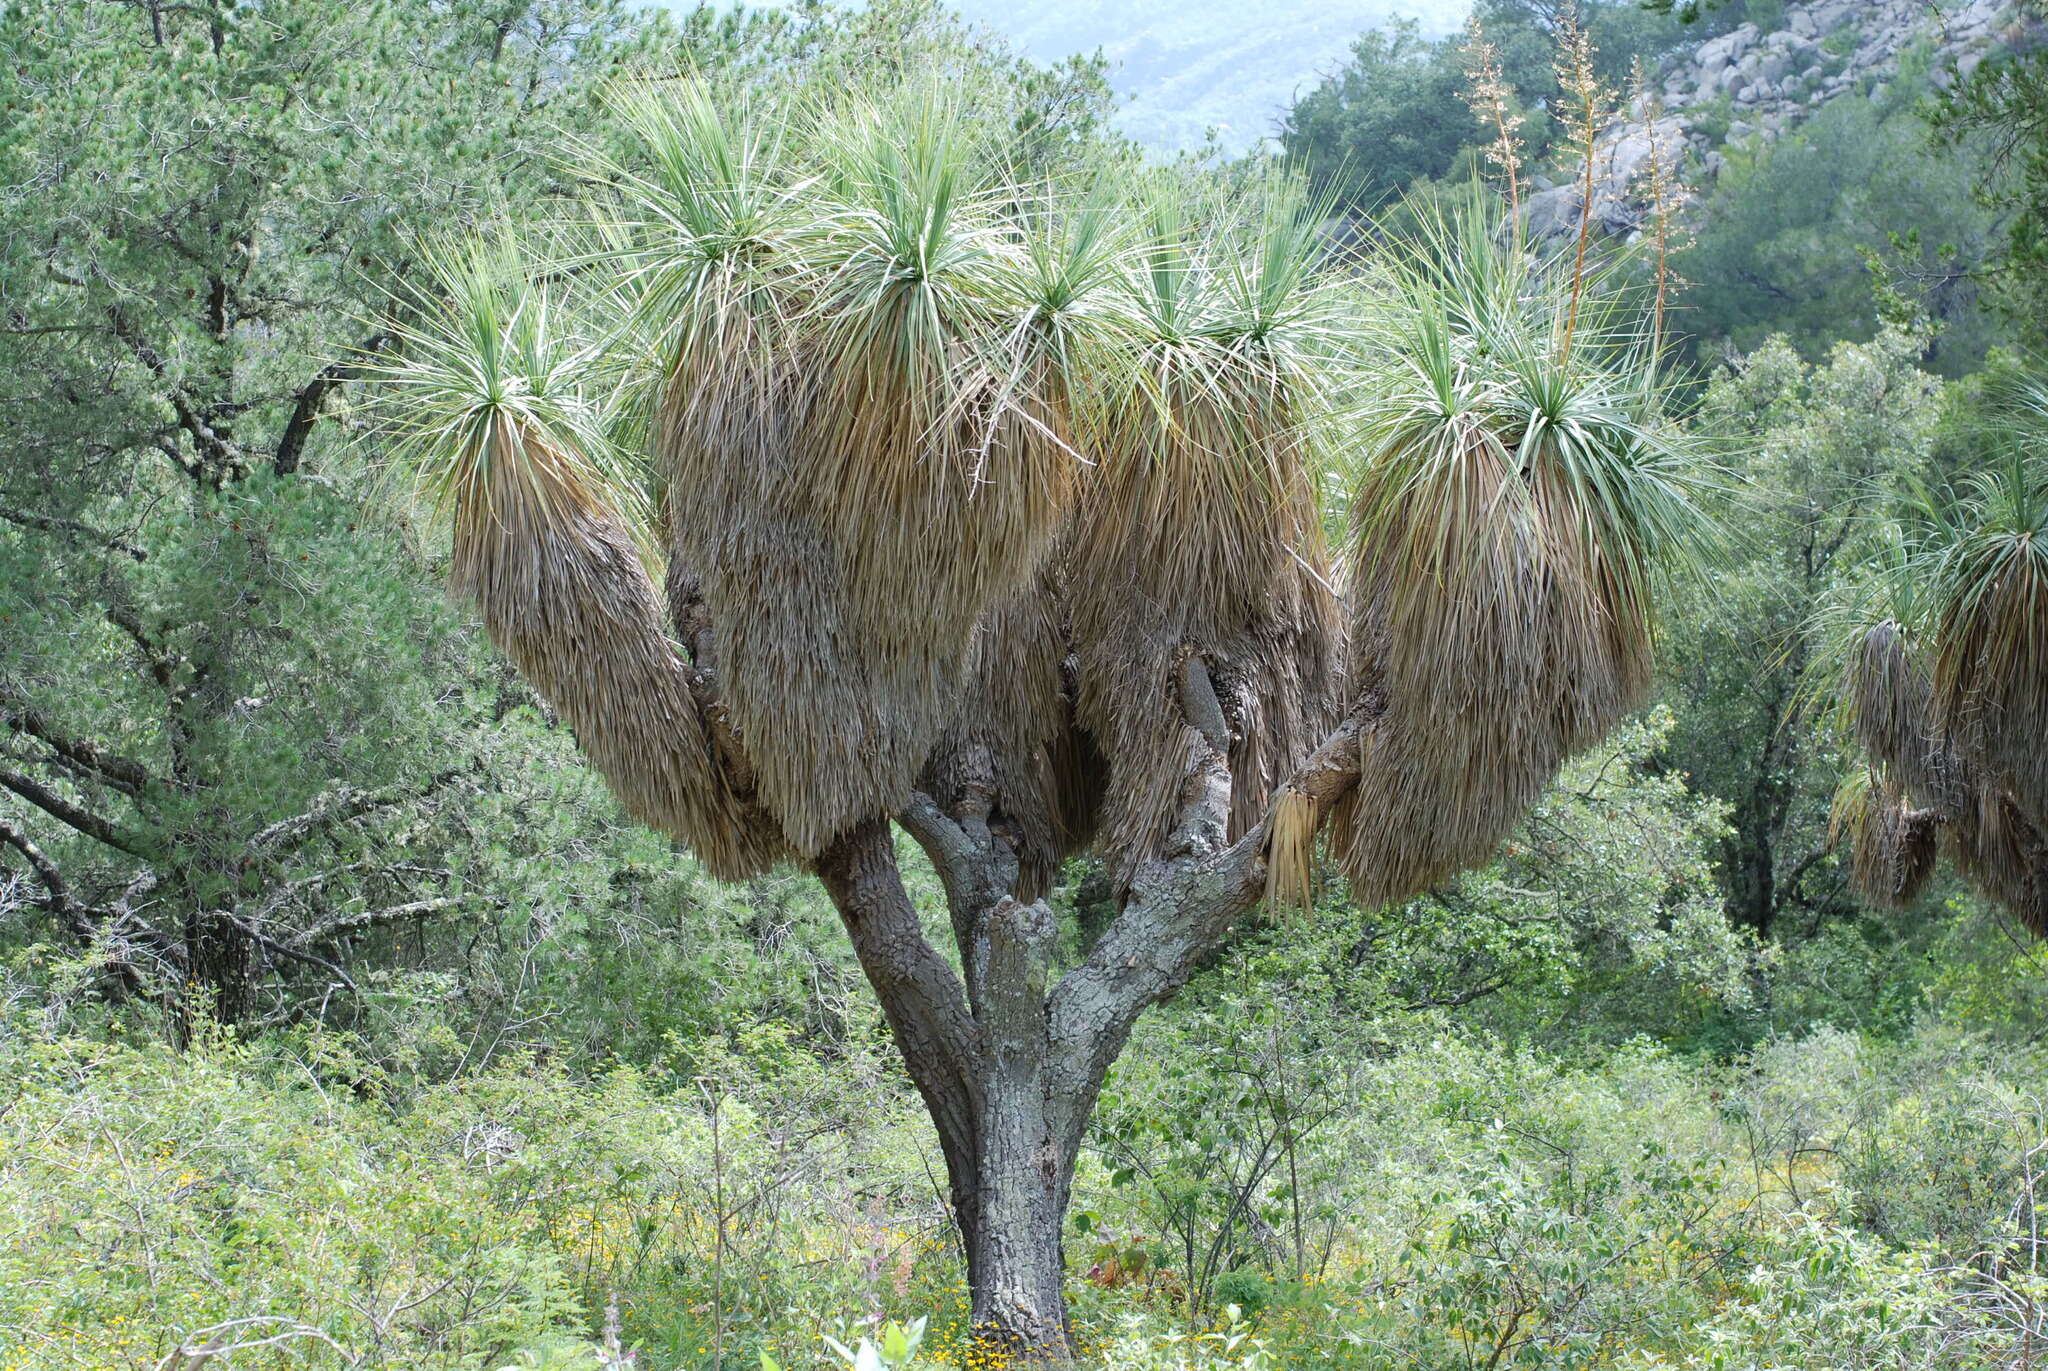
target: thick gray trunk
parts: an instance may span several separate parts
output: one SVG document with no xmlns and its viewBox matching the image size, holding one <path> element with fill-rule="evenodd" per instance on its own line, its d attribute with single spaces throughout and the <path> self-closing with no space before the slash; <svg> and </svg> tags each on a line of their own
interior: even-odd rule
<svg viewBox="0 0 2048 1371">
<path fill-rule="evenodd" d="M 956 1176 L 953 1191 L 968 1260 L 973 1322 L 979 1339 L 999 1346 L 1015 1356 L 1041 1360 L 1065 1360 L 1072 1350 L 1064 1300 L 1063 1222 L 1070 1195 L 1073 1155 L 1054 1134 L 1040 1089 L 1035 1085 L 1013 1094 L 1004 1084 L 991 1089 L 981 1123 L 979 1151 L 969 1185 Z"/>
<path fill-rule="evenodd" d="M 1005 896 L 973 921 L 980 932 L 972 957 L 971 980 L 978 985 L 984 1085 L 978 1117 L 973 1214 L 962 1226 L 969 1256 L 974 1322 L 981 1337 L 1026 1355 L 1065 1358 L 1072 1346 L 1064 1308 L 1062 1235 L 1077 1140 L 1064 1136 L 1056 1097 L 1046 1012 L 1046 980 L 1058 926 L 1044 902 L 1022 904 Z"/>
<path fill-rule="evenodd" d="M 964 830 L 934 811 L 927 816 L 953 845 L 938 849 L 964 968 L 964 979 L 925 941 L 897 873 L 889 831 L 880 824 L 857 829 L 821 857 L 818 867 L 884 1009 L 894 1038 L 937 1128 L 967 1259 L 973 1321 L 979 1339 L 1018 1359 L 1049 1363 L 1070 1361 L 1072 1346 L 1063 1297 L 1064 1264 L 1061 1238 L 1085 1108 L 1080 1113 L 1048 1031 L 1047 982 L 1058 924 L 1044 902 L 1019 903 L 1007 893 L 1016 868 L 995 858 L 991 845 L 969 846 Z M 1101 1079 L 1080 1094 L 1092 1102 Z"/>
<path fill-rule="evenodd" d="M 927 852 L 945 887 L 962 975 L 926 939 L 897 869 L 891 827 L 877 820 L 850 831 L 818 857 L 816 871 L 832 898 L 938 1132 L 964 1243 L 977 1337 L 1019 1360 L 1069 1363 L 1073 1345 L 1064 1302 L 1063 1226 L 1078 1150 L 1104 1080 L 1144 1008 L 1174 994 L 1263 893 L 1266 840 L 1264 826 L 1231 845 L 1223 839 L 1231 786 L 1219 754 L 1189 774 L 1173 852 L 1138 875 L 1130 901 L 1079 965 L 1053 985 L 1050 974 L 1058 927 L 1046 903 L 1015 900 L 1018 860 L 990 821 L 989 794 L 970 758 L 947 804 L 917 793 L 897 819 Z M 1294 782 L 1324 807 L 1355 779 L 1357 728 L 1349 725 L 1331 739 Z"/>
</svg>

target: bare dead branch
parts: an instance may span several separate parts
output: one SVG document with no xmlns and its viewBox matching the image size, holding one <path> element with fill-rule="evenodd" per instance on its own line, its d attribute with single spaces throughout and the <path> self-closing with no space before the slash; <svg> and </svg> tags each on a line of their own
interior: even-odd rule
<svg viewBox="0 0 2048 1371">
<path fill-rule="evenodd" d="M 299 949 L 331 943 L 340 939 L 381 925 L 426 917 L 457 907 L 461 902 L 453 897 L 433 897 L 373 910 L 369 910 L 329 920 L 291 936 L 289 942 L 291 948 Z"/>
<path fill-rule="evenodd" d="M 303 963 L 328 972 L 353 993 L 360 993 L 359 987 L 341 966 L 308 950 L 295 942 L 287 943 L 271 937 L 254 924 L 225 911 L 214 911 L 212 917 L 221 919 L 267 950 L 285 958 Z"/>
<path fill-rule="evenodd" d="M 458 767 L 438 773 L 422 785 L 403 785 L 368 791 L 343 784 L 322 793 L 304 813 L 276 822 L 259 831 L 245 845 L 251 856 L 272 855 L 305 839 L 319 830 L 397 803 L 423 798 L 444 787 L 462 773 Z"/>
</svg>

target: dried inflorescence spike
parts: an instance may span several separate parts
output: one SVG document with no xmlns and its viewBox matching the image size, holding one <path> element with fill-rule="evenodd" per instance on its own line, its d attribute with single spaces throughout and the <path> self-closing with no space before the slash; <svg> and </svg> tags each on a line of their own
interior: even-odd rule
<svg viewBox="0 0 2048 1371">
<path fill-rule="evenodd" d="M 1557 21 L 1558 45 L 1555 68 L 1565 107 L 1565 119 L 1570 146 L 1580 165 L 1579 214 L 1571 276 L 1570 298 L 1561 336 L 1560 352 L 1568 362 L 1573 346 L 1586 279 L 1588 250 L 1591 236 L 1598 134 L 1609 113 L 1611 95 L 1598 78 L 1594 64 L 1595 50 L 1575 0 L 1566 0 Z"/>
<path fill-rule="evenodd" d="M 1462 94 L 1477 120 L 1487 132 L 1486 158 L 1502 178 L 1511 222 L 1519 213 L 1519 191 L 1522 154 L 1520 131 L 1525 119 L 1518 107 L 1516 93 L 1503 74 L 1499 49 L 1487 38 L 1478 13 L 1469 17 L 1464 51 L 1466 76 L 1472 85 Z"/>
</svg>

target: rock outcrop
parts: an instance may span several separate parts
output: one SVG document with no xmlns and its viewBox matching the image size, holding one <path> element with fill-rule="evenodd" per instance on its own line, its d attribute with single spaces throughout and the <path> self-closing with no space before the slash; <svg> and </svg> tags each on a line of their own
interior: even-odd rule
<svg viewBox="0 0 2048 1371">
<path fill-rule="evenodd" d="M 2013 0 L 1807 0 L 1785 6 L 1783 27 L 1767 34 L 1750 22 L 1701 44 L 1691 55 L 1667 62 L 1659 74 L 1654 98 L 1641 97 L 1602 131 L 1596 143 L 1592 218 L 1602 232 L 1627 238 L 1640 231 L 1648 215 L 1646 174 L 1653 149 L 1680 190 L 1680 203 L 1696 202 L 1722 170 L 1724 146 L 1777 139 L 1831 99 L 1881 97 L 1908 53 L 1926 53 L 1931 79 L 1939 85 L 1971 71 L 1998 45 L 2039 40 L 2042 26 Z M 1581 190 L 1578 184 L 1551 185 L 1539 180 L 1524 209 L 1532 235 L 1539 238 L 1577 231 Z M 1653 124 L 1652 103 L 1662 108 Z"/>
</svg>

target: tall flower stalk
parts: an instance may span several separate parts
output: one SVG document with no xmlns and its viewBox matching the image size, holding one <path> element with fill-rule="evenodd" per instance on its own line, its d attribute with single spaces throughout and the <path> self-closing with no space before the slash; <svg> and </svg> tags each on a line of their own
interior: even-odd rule
<svg viewBox="0 0 2048 1371">
<path fill-rule="evenodd" d="M 1567 3 L 1559 18 L 1559 49 L 1556 70 L 1561 90 L 1567 102 L 1571 140 L 1581 162 L 1580 203 L 1569 304 L 1560 345 L 1562 360 L 1569 363 L 1585 282 L 1585 269 L 1590 236 L 1598 132 L 1609 96 L 1597 77 L 1593 62 L 1595 51 L 1576 3 Z"/>
<path fill-rule="evenodd" d="M 1655 289 L 1652 310 L 1651 345 L 1653 357 L 1661 357 L 1666 333 L 1666 322 L 1670 296 L 1684 284 L 1672 267 L 1672 256 L 1687 244 L 1674 241 L 1674 216 L 1681 184 L 1675 175 L 1661 126 L 1666 111 L 1660 94 L 1651 85 L 1640 56 L 1634 62 L 1632 82 L 1645 125 L 1648 148 L 1647 164 L 1641 173 L 1650 209 Z"/>
<path fill-rule="evenodd" d="M 1511 220 L 1519 214 L 1519 175 L 1521 164 L 1520 128 L 1525 120 L 1515 105 L 1515 93 L 1504 77 L 1498 48 L 1486 37 L 1480 18 L 1475 14 L 1468 20 L 1465 68 L 1471 86 L 1463 95 L 1474 116 L 1489 130 L 1491 137 L 1486 149 L 1487 159 L 1503 177 Z"/>
</svg>

